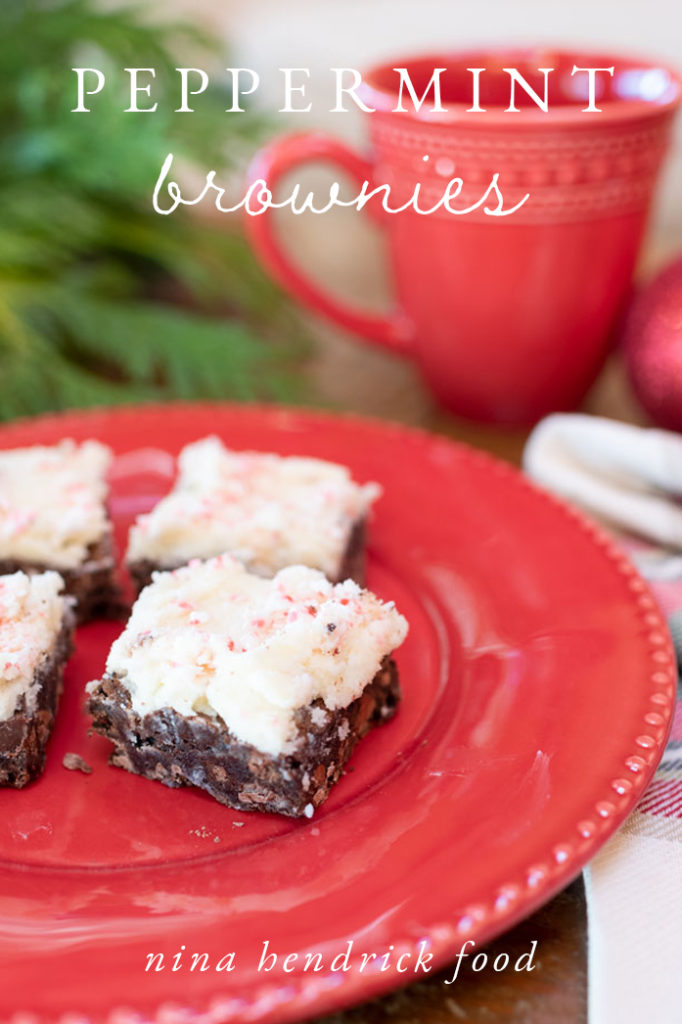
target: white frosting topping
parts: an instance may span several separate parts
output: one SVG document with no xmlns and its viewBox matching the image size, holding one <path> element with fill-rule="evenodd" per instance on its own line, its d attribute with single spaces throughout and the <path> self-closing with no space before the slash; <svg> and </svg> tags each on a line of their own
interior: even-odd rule
<svg viewBox="0 0 682 1024">
<path fill-rule="evenodd" d="M 106 473 L 111 459 L 110 449 L 94 441 L 86 441 L 78 446 L 73 440 L 66 440 L 53 447 L 37 447 L 0 451 L 0 557 L 64 568 L 72 568 L 84 561 L 89 545 L 99 540 L 108 527 L 105 503 L 107 495 Z"/>
<path fill-rule="evenodd" d="M 35 707 L 37 687 L 33 685 L 36 671 L 40 663 L 52 650 L 65 613 L 65 600 L 59 593 L 63 586 L 63 580 L 58 573 L 50 571 L 29 576 L 21 572 L 0 577 L 0 720 L 5 721 L 15 712 L 21 694 L 26 694 L 27 710 L 31 713 Z"/>
<path fill-rule="evenodd" d="M 329 709 L 345 707 L 358 697 L 377 672 L 384 657 L 402 643 L 409 627 L 392 603 L 386 604 L 350 580 L 333 585 L 318 571 L 291 565 L 269 580 L 248 573 L 238 561 L 227 555 L 205 562 L 195 562 L 173 572 L 155 574 L 153 583 L 141 592 L 124 633 L 113 644 L 107 663 L 107 672 L 118 676 L 131 694 L 133 709 L 141 715 L 169 706 L 186 717 L 198 712 L 220 717 L 236 737 L 271 755 L 292 751 L 296 740 L 295 712 L 320 697 Z"/>
<path fill-rule="evenodd" d="M 380 491 L 377 484 L 357 485 L 346 467 L 317 459 L 250 452 L 236 452 L 226 449 L 218 438 L 210 437 L 185 447 L 178 459 L 179 474 L 173 490 L 148 515 L 140 516 L 130 532 L 127 560 L 149 559 L 158 565 L 172 567 L 196 558 L 209 558 L 229 551 L 255 573 L 270 575 L 287 565 L 300 564 L 315 568 L 332 577 L 337 574 L 354 522 L 365 515 Z"/>
</svg>

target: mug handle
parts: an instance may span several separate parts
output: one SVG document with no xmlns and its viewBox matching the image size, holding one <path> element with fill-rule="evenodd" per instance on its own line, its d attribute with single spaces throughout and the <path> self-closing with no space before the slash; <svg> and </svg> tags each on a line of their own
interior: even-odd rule
<svg viewBox="0 0 682 1024">
<path fill-rule="evenodd" d="M 399 308 L 384 315 L 374 315 L 348 305 L 311 281 L 304 272 L 296 267 L 282 246 L 275 230 L 275 221 L 271 208 L 261 213 L 246 217 L 248 236 L 262 263 L 278 283 L 304 305 L 366 339 L 400 354 L 409 353 L 414 334 L 408 319 Z M 314 161 L 338 165 L 360 183 L 372 180 L 372 164 L 336 138 L 316 133 L 305 133 L 277 139 L 257 153 L 248 171 L 249 185 L 260 179 L 265 181 L 269 190 L 274 193 L 280 178 L 302 164 Z"/>
</svg>

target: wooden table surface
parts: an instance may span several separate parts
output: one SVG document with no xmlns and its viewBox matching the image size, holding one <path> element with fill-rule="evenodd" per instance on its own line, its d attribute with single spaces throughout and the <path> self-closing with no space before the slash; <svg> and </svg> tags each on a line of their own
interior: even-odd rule
<svg viewBox="0 0 682 1024">
<path fill-rule="evenodd" d="M 531 972 L 462 971 L 454 985 L 446 986 L 447 970 L 380 999 L 324 1018 L 324 1024 L 441 1024 L 466 1021 L 478 1024 L 583 1024 L 586 1020 L 586 909 L 582 878 L 576 880 L 550 903 L 492 944 L 490 950 L 509 953 L 513 958 L 529 950 L 532 939 L 537 941 L 537 968 Z M 518 465 L 528 432 L 504 430 L 459 421 L 437 409 L 409 363 L 359 343 L 315 319 L 310 325 L 319 342 L 309 370 L 317 395 L 339 408 L 390 419 L 435 431 L 476 446 Z M 620 363 L 612 358 L 586 401 L 584 410 L 634 422 L 645 422 L 628 389 Z"/>
</svg>

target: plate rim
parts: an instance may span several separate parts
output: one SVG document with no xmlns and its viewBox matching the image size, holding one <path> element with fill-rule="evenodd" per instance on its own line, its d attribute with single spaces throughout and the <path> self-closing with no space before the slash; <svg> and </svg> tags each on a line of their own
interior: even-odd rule
<svg viewBox="0 0 682 1024">
<path fill-rule="evenodd" d="M 509 888 L 510 898 L 496 906 L 472 906 L 463 915 L 429 927 L 434 973 L 451 960 L 466 939 L 473 937 L 478 945 L 484 944 L 526 918 L 571 882 L 631 813 L 658 767 L 671 730 L 676 692 L 676 659 L 667 626 L 660 636 L 644 617 L 658 611 L 663 626 L 666 622 L 651 588 L 612 537 L 574 505 L 537 485 L 511 463 L 445 434 L 357 413 L 268 403 L 205 401 L 152 402 L 65 410 L 18 418 L 0 424 L 0 449 L 11 446 L 13 434 L 34 427 L 49 429 L 75 419 L 84 424 L 99 417 L 132 419 L 141 413 L 190 415 L 208 410 L 239 411 L 256 419 L 264 416 L 274 429 L 277 416 L 318 423 L 343 424 L 399 438 L 419 438 L 424 443 L 438 443 L 458 450 L 460 456 L 533 493 L 536 498 L 550 505 L 578 528 L 627 583 L 630 600 L 647 629 L 640 643 L 647 648 L 652 673 L 669 674 L 668 684 L 657 683 L 657 691 L 668 698 L 658 709 L 666 722 L 656 728 L 642 718 L 642 731 L 619 772 L 607 782 L 600 783 L 601 795 L 595 800 L 593 817 L 573 825 L 572 834 L 554 845 L 552 863 L 532 864 L 522 871 L 523 881 L 513 880 L 498 889 Z M 170 1011 L 176 1024 L 216 1024 L 235 1019 L 281 1024 L 344 1008 L 413 982 L 391 970 L 382 975 L 347 975 L 342 986 L 325 984 L 324 978 L 289 975 L 285 981 L 263 983 L 246 1016 L 241 996 L 220 995 L 219 988 L 205 996 L 206 1007 L 163 1003 L 151 1014 L 120 1005 L 108 1008 L 105 1024 L 168 1024 Z M 90 1018 L 79 1011 L 60 1011 L 56 1016 L 17 1011 L 8 1019 L 15 1024 L 88 1024 Z M 634 765 L 624 787 L 624 769 L 630 759 Z M 396 948 L 405 939 L 396 938 Z"/>
</svg>

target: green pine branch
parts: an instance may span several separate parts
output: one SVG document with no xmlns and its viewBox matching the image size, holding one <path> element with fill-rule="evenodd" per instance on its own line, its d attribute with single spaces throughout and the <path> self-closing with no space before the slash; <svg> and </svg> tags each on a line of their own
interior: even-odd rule
<svg viewBox="0 0 682 1024">
<path fill-rule="evenodd" d="M 201 169 L 228 170 L 237 154 L 258 141 L 264 125 L 252 114 L 226 114 L 227 99 L 215 85 L 198 99 L 195 114 L 173 115 L 174 66 L 192 61 L 208 69 L 217 56 L 212 44 L 191 25 L 147 23 L 140 8 L 99 9 L 95 0 L 5 0 L 0 11 L 0 419 L 54 408 L 175 397 L 189 398 L 300 399 L 295 370 L 306 350 L 296 319 L 275 288 L 263 277 L 234 223 L 208 224 L 186 213 L 163 219 L 151 210 L 151 193 L 165 155 L 170 151 Z M 144 118 L 123 113 L 127 100 L 116 85 L 125 66 L 155 66 L 160 110 Z M 92 114 L 73 114 L 75 82 L 70 69 L 83 62 L 106 72 L 108 87 L 92 101 Z"/>
</svg>

